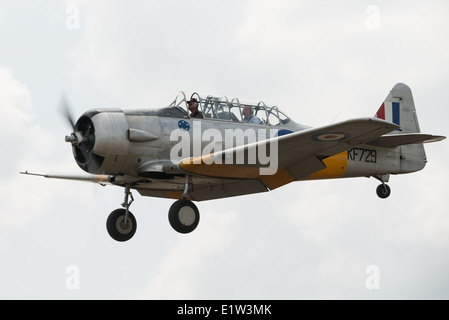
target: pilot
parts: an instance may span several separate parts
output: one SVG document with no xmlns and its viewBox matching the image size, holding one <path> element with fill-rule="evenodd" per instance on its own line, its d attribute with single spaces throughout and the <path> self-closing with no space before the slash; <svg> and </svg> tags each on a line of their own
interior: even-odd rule
<svg viewBox="0 0 449 320">
<path fill-rule="evenodd" d="M 254 110 L 249 106 L 244 106 L 243 111 L 243 115 L 244 117 L 243 122 L 245 123 L 258 124 L 262 124 L 262 120 L 256 116 L 254 114 Z"/>
<path fill-rule="evenodd" d="M 195 98 L 191 98 L 191 100 L 186 103 L 188 103 L 188 107 L 191 113 L 190 116 L 192 118 L 199 118 L 204 119 L 204 116 L 202 112 L 198 110 L 198 108 L 199 104 L 197 99 Z"/>
</svg>

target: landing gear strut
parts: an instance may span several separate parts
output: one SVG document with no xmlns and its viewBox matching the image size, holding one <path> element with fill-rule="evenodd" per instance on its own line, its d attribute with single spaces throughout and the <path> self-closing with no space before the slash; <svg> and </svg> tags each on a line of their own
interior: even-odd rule
<svg viewBox="0 0 449 320">
<path fill-rule="evenodd" d="M 130 184 L 127 184 L 125 188 L 125 197 L 124 202 L 122 205 L 123 209 L 118 209 L 113 211 L 109 216 L 107 220 L 106 226 L 109 234 L 114 240 L 121 242 L 127 241 L 131 239 L 134 235 L 136 231 L 137 227 L 137 223 L 135 218 L 133 214 L 128 210 L 130 206 L 134 200 L 134 199 L 130 190 Z M 131 200 L 128 199 L 131 198 Z"/>
</svg>

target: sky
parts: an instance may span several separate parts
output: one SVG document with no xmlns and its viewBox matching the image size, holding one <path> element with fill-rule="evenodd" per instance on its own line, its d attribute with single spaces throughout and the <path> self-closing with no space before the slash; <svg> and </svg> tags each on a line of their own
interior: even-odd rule
<svg viewBox="0 0 449 320">
<path fill-rule="evenodd" d="M 391 196 L 383 201 L 376 196 L 377 180 L 364 178 L 293 183 L 268 193 L 197 203 L 202 219 L 193 234 L 180 235 L 169 226 L 167 215 L 173 200 L 143 197 L 136 192 L 132 209 L 138 224 L 136 236 L 125 244 L 113 241 L 106 232 L 106 217 L 123 202 L 123 188 L 18 175 L 20 171 L 82 173 L 73 158 L 71 148 L 63 139 L 71 131 L 57 107 L 63 94 L 67 96 L 77 117 L 90 108 L 157 108 L 167 106 L 180 91 L 218 94 L 277 105 L 296 122 L 315 127 L 352 118 L 373 116 L 395 83 L 402 82 L 411 86 L 422 132 L 448 136 L 449 94 L 449 3 L 445 1 L 362 1 L 216 0 L 112 1 L 0 0 L 0 138 L 2 150 L 0 180 L 0 299 L 449 299 L 449 210 L 447 204 L 449 177 L 446 160 L 449 156 L 447 141 L 426 145 L 428 164 L 422 172 L 390 177 Z"/>
</svg>

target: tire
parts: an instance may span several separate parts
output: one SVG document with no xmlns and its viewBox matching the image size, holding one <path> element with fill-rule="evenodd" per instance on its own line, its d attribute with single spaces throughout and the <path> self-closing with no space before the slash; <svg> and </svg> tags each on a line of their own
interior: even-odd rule
<svg viewBox="0 0 449 320">
<path fill-rule="evenodd" d="M 110 214 L 107 220 L 106 224 L 107 230 L 110 236 L 115 240 L 120 242 L 124 242 L 129 240 L 133 237 L 135 233 L 137 228 L 137 224 L 136 220 L 134 216 L 131 212 L 128 212 L 128 220 L 127 227 L 124 222 L 126 211 L 125 209 L 117 209 Z"/>
<path fill-rule="evenodd" d="M 376 192 L 379 197 L 383 199 L 385 199 L 389 197 L 391 193 L 391 190 L 389 186 L 381 184 L 377 187 Z"/>
<path fill-rule="evenodd" d="M 200 218 L 199 211 L 195 204 L 188 200 L 182 199 L 175 202 L 170 208 L 168 216 L 170 224 L 174 230 L 180 233 L 185 234 L 189 233 L 196 229 L 199 223 Z"/>
</svg>

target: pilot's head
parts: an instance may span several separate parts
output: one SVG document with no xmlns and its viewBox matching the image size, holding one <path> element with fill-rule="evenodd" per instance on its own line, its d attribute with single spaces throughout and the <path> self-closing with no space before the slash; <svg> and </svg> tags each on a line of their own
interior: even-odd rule
<svg viewBox="0 0 449 320">
<path fill-rule="evenodd" d="M 187 102 L 189 110 L 193 113 L 197 111 L 198 109 L 198 100 L 195 98 L 191 98 L 191 100 Z"/>
<path fill-rule="evenodd" d="M 245 118 L 249 118 L 250 116 L 254 114 L 254 110 L 249 106 L 244 106 L 243 110 L 243 114 Z"/>
</svg>

